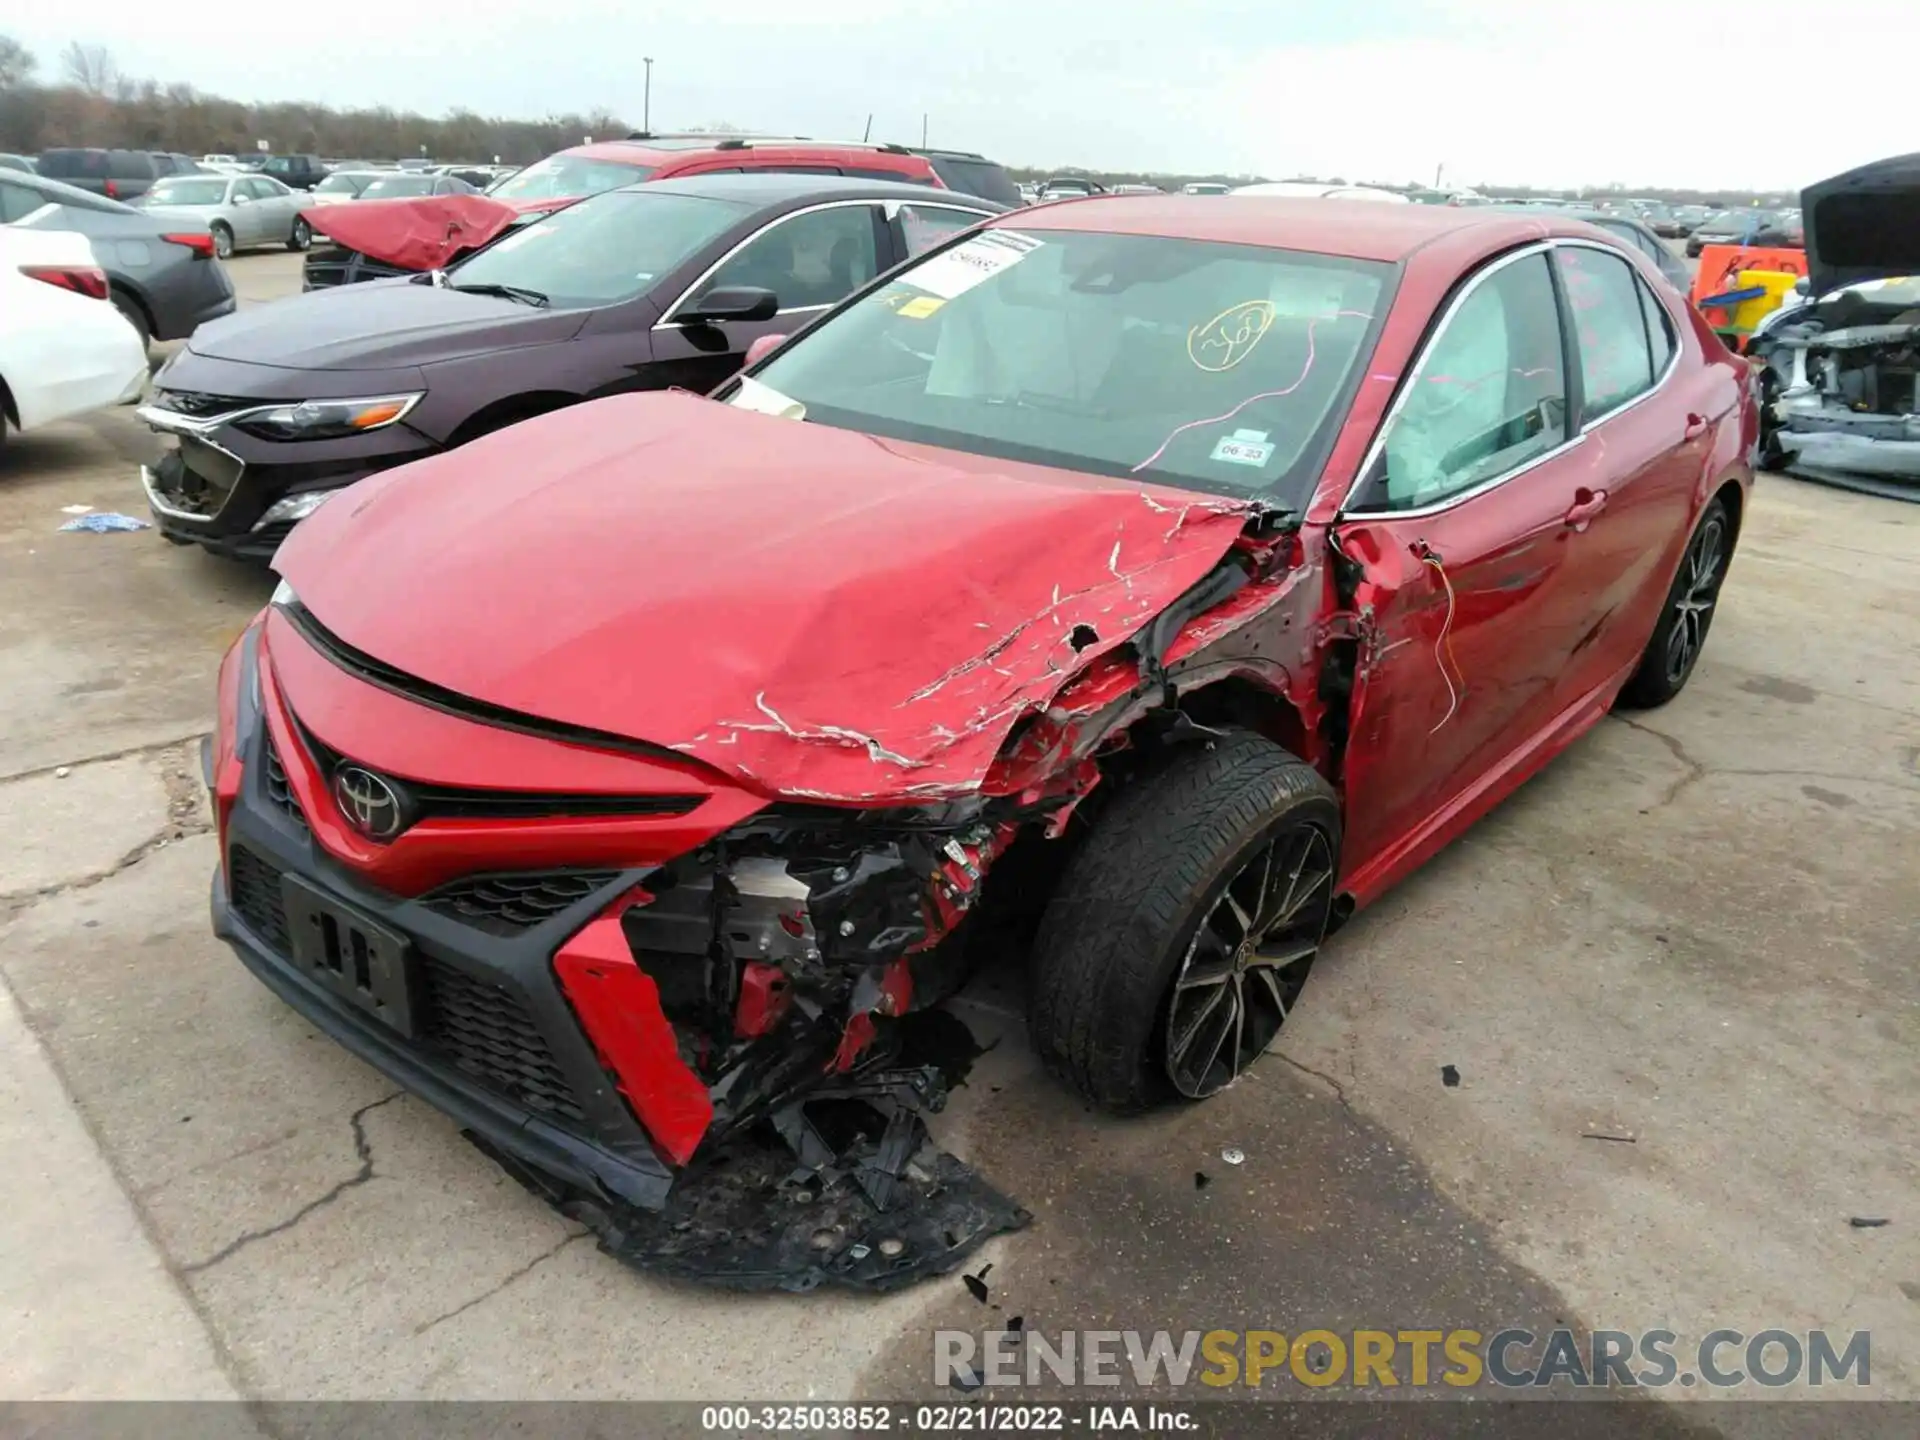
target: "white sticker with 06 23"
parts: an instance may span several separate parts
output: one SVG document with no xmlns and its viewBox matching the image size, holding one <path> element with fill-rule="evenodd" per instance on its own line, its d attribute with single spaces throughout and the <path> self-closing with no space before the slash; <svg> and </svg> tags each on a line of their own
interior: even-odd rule
<svg viewBox="0 0 1920 1440">
<path fill-rule="evenodd" d="M 1209 456 L 1214 461 L 1261 467 L 1269 462 L 1275 447 L 1267 438 L 1267 432 L 1247 429 L 1241 429 L 1218 441 Z"/>
</svg>

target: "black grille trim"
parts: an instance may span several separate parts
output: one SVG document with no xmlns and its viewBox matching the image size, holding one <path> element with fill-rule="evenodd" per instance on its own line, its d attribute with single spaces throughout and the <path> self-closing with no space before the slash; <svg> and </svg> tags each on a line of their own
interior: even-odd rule
<svg viewBox="0 0 1920 1440">
<path fill-rule="evenodd" d="M 489 934 L 512 938 L 548 920 L 618 880 L 620 871 L 577 871 L 472 876 L 444 885 L 423 898 L 422 903 L 434 911 Z"/>
<path fill-rule="evenodd" d="M 687 756 L 670 748 L 591 728 L 552 721 L 481 701 L 410 675 L 351 646 L 327 630 L 304 606 L 294 601 L 278 608 L 304 639 L 339 668 L 369 684 L 428 707 L 498 728 L 538 737 L 668 760 L 682 767 L 692 763 Z"/>
<path fill-rule="evenodd" d="M 705 796 L 668 794 L 577 794 L 561 792 L 502 791 L 433 785 L 391 776 L 410 799 L 414 818 L 523 819 L 582 817 L 619 817 L 687 814 L 703 802 Z M 332 749 L 301 727 L 301 739 L 326 776 L 330 776 L 342 765 L 359 763 Z"/>
<path fill-rule="evenodd" d="M 306 818 L 292 790 L 280 756 L 271 734 L 264 733 L 264 756 L 263 777 L 266 796 L 274 807 L 290 818 L 304 830 L 308 829 Z"/>
<path fill-rule="evenodd" d="M 424 1040 L 451 1061 L 456 1068 L 534 1110 L 583 1125 L 585 1116 L 571 1087 L 530 1014 L 514 996 L 427 954 L 419 967 L 427 998 Z"/>
<path fill-rule="evenodd" d="M 507 991 L 415 947 L 420 992 L 416 1020 L 420 1046 L 476 1080 L 531 1109 L 583 1126 L 586 1118 L 573 1089 L 524 1003 Z M 227 884 L 232 911 L 281 961 L 290 958 L 291 943 L 281 885 L 282 869 L 237 842 L 227 850 Z"/>
<path fill-rule="evenodd" d="M 290 954 L 290 938 L 280 886 L 281 870 L 242 845 L 233 845 L 227 854 L 227 878 L 231 908 L 251 930 L 279 956 Z"/>
</svg>

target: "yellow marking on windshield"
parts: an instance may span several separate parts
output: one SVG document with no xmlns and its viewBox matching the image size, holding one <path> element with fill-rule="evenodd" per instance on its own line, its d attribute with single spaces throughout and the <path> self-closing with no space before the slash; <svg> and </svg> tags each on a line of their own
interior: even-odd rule
<svg viewBox="0 0 1920 1440">
<path fill-rule="evenodd" d="M 1275 317 L 1275 307 L 1271 301 L 1261 299 L 1245 301 L 1230 307 L 1203 324 L 1188 331 L 1188 356 L 1199 369 L 1216 373 L 1233 369 L 1249 355 L 1271 326 Z"/>
</svg>

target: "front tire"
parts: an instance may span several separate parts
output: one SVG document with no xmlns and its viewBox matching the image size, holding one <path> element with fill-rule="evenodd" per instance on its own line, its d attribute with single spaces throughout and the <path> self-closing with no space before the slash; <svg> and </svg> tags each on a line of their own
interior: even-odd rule
<svg viewBox="0 0 1920 1440">
<path fill-rule="evenodd" d="M 288 250 L 296 253 L 306 251 L 312 243 L 312 229 L 304 218 L 297 217 L 293 225 L 287 245 Z"/>
<path fill-rule="evenodd" d="M 1052 1072 L 1098 1107 L 1116 1113 L 1135 1113 L 1172 1096 L 1202 1100 L 1231 1084 L 1271 1043 L 1300 994 L 1331 919 L 1340 842 L 1339 804 L 1327 783 L 1313 768 L 1258 735 L 1231 731 L 1216 742 L 1178 748 L 1116 795 L 1068 866 L 1043 918 L 1035 948 L 1030 1026 L 1035 1046 Z"/>
<path fill-rule="evenodd" d="M 1631 708 L 1653 708 L 1669 702 L 1684 688 L 1702 652 L 1730 560 L 1733 540 L 1731 517 L 1725 502 L 1716 496 L 1704 510 L 1662 608 L 1660 616 L 1637 668 L 1620 693 L 1620 702 Z"/>
<path fill-rule="evenodd" d="M 214 222 L 210 227 L 216 257 L 222 261 L 231 259 L 234 253 L 235 244 L 232 230 L 222 222 Z"/>
</svg>

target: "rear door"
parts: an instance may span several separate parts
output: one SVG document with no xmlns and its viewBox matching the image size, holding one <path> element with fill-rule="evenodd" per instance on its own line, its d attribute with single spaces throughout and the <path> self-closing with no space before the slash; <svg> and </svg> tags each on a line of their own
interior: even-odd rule
<svg viewBox="0 0 1920 1440">
<path fill-rule="evenodd" d="M 294 223 L 301 209 L 310 204 L 312 199 L 310 192 L 294 190 L 276 181 L 263 177 L 256 177 L 253 183 L 258 187 L 262 210 L 271 217 L 269 240 L 284 241 L 290 237 Z"/>
<path fill-rule="evenodd" d="M 1566 580 L 1593 497 L 1595 448 L 1572 430 L 1579 384 L 1565 345 L 1557 280 L 1543 244 L 1495 260 L 1459 290 L 1407 377 L 1335 527 L 1339 550 L 1362 571 L 1354 606 L 1368 621 L 1356 668 L 1343 776 L 1348 804 L 1342 864 L 1356 891 L 1369 896 L 1420 860 L 1477 812 L 1473 803 L 1558 716 L 1560 678 L 1587 616 L 1569 613 Z"/>
<path fill-rule="evenodd" d="M 1568 241 L 1553 250 L 1581 379 L 1578 425 L 1598 466 L 1588 518 L 1559 583 L 1564 587 L 1563 611 L 1577 628 L 1559 689 L 1566 703 L 1622 677 L 1645 645 L 1689 527 L 1696 482 L 1706 466 L 1714 423 L 1699 372 L 1681 365 L 1677 325 L 1666 303 L 1625 258 L 1599 246 Z"/>
<path fill-rule="evenodd" d="M 897 252 L 901 258 L 913 258 L 943 243 L 958 233 L 990 217 L 992 212 L 970 209 L 958 204 L 910 202 L 887 202 L 886 208 Z"/>
<path fill-rule="evenodd" d="M 890 266 L 897 257 L 879 201 L 838 201 L 793 212 L 764 226 L 718 259 L 671 305 L 653 331 L 654 366 L 648 379 L 661 388 L 673 386 L 705 393 L 729 377 L 742 365 L 747 348 L 762 335 L 793 333 Z M 772 289 L 780 303 L 775 317 L 765 321 L 683 322 L 678 315 L 707 291 L 732 285 Z"/>
</svg>

